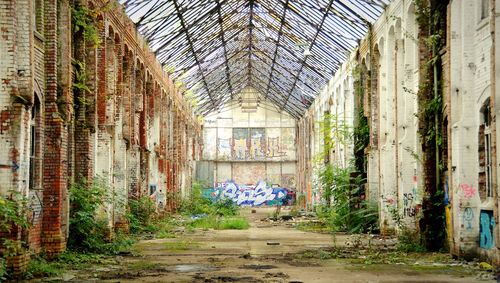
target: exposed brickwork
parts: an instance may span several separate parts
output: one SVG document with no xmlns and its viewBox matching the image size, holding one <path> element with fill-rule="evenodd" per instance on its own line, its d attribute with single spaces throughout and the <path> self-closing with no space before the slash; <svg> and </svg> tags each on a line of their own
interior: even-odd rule
<svg viewBox="0 0 500 283">
<path fill-rule="evenodd" d="M 183 98 L 180 91 L 168 77 L 135 29 L 134 25 L 119 7 L 108 9 L 96 18 L 99 40 L 98 46 L 71 30 L 71 5 L 79 5 L 100 11 L 107 1 L 80 0 L 73 2 L 50 0 L 35 1 L 27 0 L 0 0 L 0 101 L 0 194 L 5 194 L 12 189 L 21 192 L 29 198 L 33 214 L 31 231 L 15 230 L 9 237 L 16 239 L 27 239 L 30 248 L 36 252 L 44 251 L 50 258 L 65 250 L 68 230 L 68 190 L 72 182 L 81 178 L 92 180 L 97 174 L 107 178 L 109 187 L 116 195 L 117 201 L 107 206 L 110 236 L 113 230 L 128 231 L 128 224 L 125 217 L 127 198 L 149 196 L 157 200 L 159 211 L 176 209 L 181 186 L 190 186 L 192 163 L 200 155 L 188 154 L 187 140 L 191 141 L 193 149 L 200 146 L 200 126 L 192 116 L 192 111 Z M 77 71 L 85 74 L 88 91 L 78 90 L 71 85 Z M 11 260 L 16 270 L 24 270 L 28 258 L 18 257 Z"/>
</svg>

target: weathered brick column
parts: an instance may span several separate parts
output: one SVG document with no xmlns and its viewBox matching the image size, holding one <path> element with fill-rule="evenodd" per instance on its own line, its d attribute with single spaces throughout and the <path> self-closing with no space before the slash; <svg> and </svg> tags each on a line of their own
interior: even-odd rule
<svg viewBox="0 0 500 283">
<path fill-rule="evenodd" d="M 44 165 L 43 175 L 44 185 L 42 237 L 42 246 L 47 256 L 52 257 L 65 250 L 66 242 L 65 236 L 61 228 L 64 222 L 63 217 L 63 197 L 67 189 L 67 131 L 58 108 L 58 79 L 57 75 L 58 43 L 58 21 L 57 0 L 46 0 L 45 5 L 45 62 L 46 82 L 45 105 L 45 148 L 43 157 Z"/>
</svg>

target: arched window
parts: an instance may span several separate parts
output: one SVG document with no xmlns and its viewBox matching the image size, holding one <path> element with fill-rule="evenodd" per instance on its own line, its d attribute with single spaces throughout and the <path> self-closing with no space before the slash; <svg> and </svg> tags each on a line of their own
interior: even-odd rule
<svg viewBox="0 0 500 283">
<path fill-rule="evenodd" d="M 35 189 L 38 184 L 37 180 L 39 177 L 37 164 L 40 159 L 39 149 L 40 121 L 41 120 L 40 113 L 40 102 L 37 95 L 35 93 L 35 101 L 33 105 L 31 110 L 30 131 L 30 150 L 29 173 L 29 189 Z"/>
<path fill-rule="evenodd" d="M 492 176 L 492 148 L 491 121 L 491 116 L 490 99 L 488 98 L 484 103 L 480 111 L 480 120 L 478 140 L 479 164 L 479 193 L 481 198 L 489 197 L 493 197 L 492 184 L 493 181 Z"/>
</svg>

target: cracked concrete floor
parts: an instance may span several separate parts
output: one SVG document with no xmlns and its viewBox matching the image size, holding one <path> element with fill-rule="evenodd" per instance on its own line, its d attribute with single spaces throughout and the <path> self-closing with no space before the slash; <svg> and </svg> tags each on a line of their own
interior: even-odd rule
<svg viewBox="0 0 500 283">
<path fill-rule="evenodd" d="M 299 231 L 286 222 L 274 223 L 260 221 L 272 212 L 272 208 L 258 208 L 255 214 L 245 208 L 241 213 L 249 218 L 252 226 L 247 230 L 196 230 L 192 233 L 186 233 L 171 239 L 142 240 L 134 248 L 138 255 L 119 257 L 117 265 L 101 268 L 87 274 L 86 278 L 77 275 L 76 281 L 121 282 L 465 282 L 492 282 L 492 275 L 484 274 L 466 264 L 451 261 L 441 262 L 423 262 L 409 265 L 397 262 L 390 264 L 367 264 L 366 260 L 359 262 L 344 258 L 303 257 L 302 255 L 330 248 L 334 245 L 344 245 L 350 241 L 350 235 L 337 235 L 334 240 L 333 235 Z M 374 245 L 381 248 L 387 246 L 390 241 L 378 239 Z M 439 255 L 445 259 L 448 255 Z"/>
</svg>

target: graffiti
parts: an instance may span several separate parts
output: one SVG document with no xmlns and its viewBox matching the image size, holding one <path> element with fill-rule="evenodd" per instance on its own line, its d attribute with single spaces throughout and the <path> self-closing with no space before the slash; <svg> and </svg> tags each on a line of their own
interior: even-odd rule
<svg viewBox="0 0 500 283">
<path fill-rule="evenodd" d="M 232 140 L 231 138 L 225 139 L 219 138 L 217 142 L 218 150 L 218 157 L 222 159 L 227 159 L 231 157 L 231 153 L 232 147 L 231 148 Z"/>
<path fill-rule="evenodd" d="M 484 249 L 489 249 L 493 248 L 494 244 L 493 232 L 496 225 L 496 223 L 493 217 L 493 212 L 491 211 L 482 210 L 480 213 L 480 247 Z"/>
<path fill-rule="evenodd" d="M 204 153 L 205 159 L 234 160 L 261 160 L 281 158 L 292 159 L 295 157 L 295 128 L 223 128 L 218 130 L 207 128 L 204 133 L 205 140 Z M 210 138 L 217 135 L 216 139 Z"/>
<path fill-rule="evenodd" d="M 415 217 L 417 213 L 417 209 L 416 208 L 413 204 L 414 198 L 412 193 L 404 193 L 403 196 L 403 215 L 406 217 Z"/>
<path fill-rule="evenodd" d="M 282 147 L 280 143 L 280 138 L 278 137 L 269 137 L 267 140 L 267 149 L 266 156 L 269 158 L 286 156 L 286 152 L 283 152 L 281 149 Z"/>
<path fill-rule="evenodd" d="M 221 138 L 217 138 L 217 148 L 218 152 L 217 154 L 219 159 L 227 159 L 231 158 L 237 160 L 262 160 L 268 158 L 287 157 L 287 152 L 282 150 L 283 146 L 280 142 L 280 137 L 264 139 L 264 133 L 261 137 L 257 133 L 249 139 L 245 138 L 237 138 L 239 139 L 229 138 L 225 139 Z"/>
<path fill-rule="evenodd" d="M 149 198 L 156 203 L 158 209 L 162 210 L 164 208 L 166 200 L 166 195 L 163 191 L 163 189 L 157 189 L 157 185 L 155 184 L 150 184 L 149 187 Z"/>
<path fill-rule="evenodd" d="M 150 196 L 154 194 L 155 194 L 157 188 L 156 184 L 150 184 L 149 187 L 149 194 Z"/>
<path fill-rule="evenodd" d="M 387 196 L 381 195 L 381 199 L 383 203 L 385 203 L 386 206 L 388 206 L 396 204 L 396 202 L 393 196 Z"/>
<path fill-rule="evenodd" d="M 470 207 L 466 207 L 463 214 L 463 224 L 465 225 L 465 229 L 470 230 L 472 230 L 473 221 L 474 217 L 474 212 L 472 208 Z"/>
<path fill-rule="evenodd" d="M 296 187 L 295 174 L 282 174 L 281 179 L 281 183 L 283 187 L 292 188 Z"/>
<path fill-rule="evenodd" d="M 41 200 L 36 191 L 32 190 L 30 190 L 29 195 L 30 200 L 29 203 L 29 207 L 32 215 L 30 220 L 32 225 L 35 225 L 41 218 L 42 208 L 42 204 Z"/>
<path fill-rule="evenodd" d="M 266 157 L 265 140 L 265 130 L 262 128 L 253 128 L 255 129 L 251 129 L 250 136 L 251 140 L 250 145 L 250 158 L 255 160 L 258 159 L 262 159 Z"/>
<path fill-rule="evenodd" d="M 288 190 L 284 188 L 276 188 L 268 187 L 265 181 L 260 181 L 254 186 L 249 186 L 239 185 L 232 181 L 229 181 L 225 183 L 218 183 L 216 188 L 210 189 L 203 193 L 204 197 L 209 197 L 214 201 L 221 199 L 230 199 L 239 206 L 254 206 L 269 205 L 284 204 L 289 194 Z"/>
<path fill-rule="evenodd" d="M 159 192 L 156 193 L 156 202 L 159 210 L 160 208 L 160 210 L 164 209 L 166 201 L 166 194 L 160 188 Z"/>
<path fill-rule="evenodd" d="M 477 192 L 476 187 L 475 189 L 472 185 L 466 184 L 460 184 L 459 189 L 460 187 L 461 192 L 462 192 L 464 197 L 468 199 L 472 198 L 476 193 Z"/>
<path fill-rule="evenodd" d="M 233 131 L 232 158 L 236 160 L 245 160 L 249 158 L 250 146 L 248 142 L 248 136 L 249 132 L 247 128 L 234 128 Z"/>
</svg>

